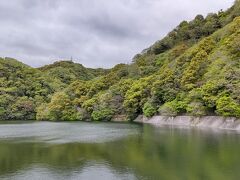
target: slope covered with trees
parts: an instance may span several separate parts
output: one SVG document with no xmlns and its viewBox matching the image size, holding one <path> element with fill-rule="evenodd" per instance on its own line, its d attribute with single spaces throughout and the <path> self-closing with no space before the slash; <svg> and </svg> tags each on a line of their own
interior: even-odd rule
<svg viewBox="0 0 240 180">
<path fill-rule="evenodd" d="M 36 107 L 44 102 L 48 102 L 51 98 L 51 94 L 62 89 L 63 85 L 61 82 L 46 76 L 38 70 L 30 67 L 14 59 L 8 58 L 1 58 L 0 61 L 0 120 L 17 119 L 35 119 L 36 113 Z"/>
<path fill-rule="evenodd" d="M 164 38 L 134 57 L 131 65 L 120 64 L 109 70 L 97 69 L 97 70 L 85 68 L 81 65 L 66 61 L 59 62 L 37 69 L 33 69 L 14 60 L 4 59 L 0 61 L 1 103 L 0 115 L 1 119 L 21 119 L 54 120 L 94 120 L 98 121 L 105 120 L 131 120 L 140 114 L 150 117 L 156 114 L 175 116 L 180 115 L 192 115 L 197 116 L 212 115 L 240 117 L 240 5 L 240 1 L 236 1 L 234 5 L 226 11 L 221 11 L 216 14 L 210 14 L 205 18 L 199 14 L 191 23 L 184 21 Z M 26 108 L 30 118 L 27 118 Z M 18 112 L 22 116 L 17 116 Z"/>
<path fill-rule="evenodd" d="M 36 119 L 36 108 L 42 104 L 50 102 L 53 94 L 62 90 L 68 86 L 72 82 L 78 79 L 88 80 L 96 77 L 106 73 L 108 70 L 98 69 L 91 69 L 83 67 L 81 64 L 74 63 L 70 61 L 60 61 L 50 65 L 37 69 L 28 66 L 14 59 L 10 58 L 0 58 L 0 119 L 4 120 L 13 119 Z"/>
<path fill-rule="evenodd" d="M 97 69 L 86 68 L 81 64 L 75 63 L 71 61 L 59 61 L 49 65 L 47 65 L 39 68 L 39 70 L 40 70 L 45 73 L 50 77 L 60 80 L 61 82 L 65 84 L 69 84 L 74 81 L 77 80 L 89 80 L 102 75 L 106 74 L 109 71 L 101 68 Z"/>
</svg>

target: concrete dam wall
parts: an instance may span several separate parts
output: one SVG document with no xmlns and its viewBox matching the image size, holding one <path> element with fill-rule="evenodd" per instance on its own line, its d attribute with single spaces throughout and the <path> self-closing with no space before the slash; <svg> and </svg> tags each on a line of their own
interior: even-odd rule
<svg viewBox="0 0 240 180">
<path fill-rule="evenodd" d="M 158 126 L 162 126 L 166 125 L 195 127 L 204 128 L 223 129 L 236 130 L 240 131 L 240 119 L 239 119 L 232 117 L 211 116 L 196 117 L 190 116 L 178 116 L 174 117 L 166 116 L 154 116 L 151 118 L 147 118 L 141 115 L 134 120 L 134 122 L 135 122 L 152 124 Z"/>
</svg>

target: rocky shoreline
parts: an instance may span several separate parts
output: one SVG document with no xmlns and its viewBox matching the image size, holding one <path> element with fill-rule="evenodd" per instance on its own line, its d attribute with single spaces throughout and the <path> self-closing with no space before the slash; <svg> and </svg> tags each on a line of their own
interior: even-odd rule
<svg viewBox="0 0 240 180">
<path fill-rule="evenodd" d="M 222 129 L 229 130 L 233 130 L 240 131 L 240 119 L 238 119 L 234 117 L 230 117 L 212 116 L 195 117 L 193 116 L 178 116 L 174 117 L 168 116 L 154 116 L 151 118 L 144 117 L 143 115 L 139 115 L 134 121 L 134 122 L 152 124 L 156 126 L 162 126 L 166 125 L 177 126 L 194 127 L 201 128 Z"/>
</svg>

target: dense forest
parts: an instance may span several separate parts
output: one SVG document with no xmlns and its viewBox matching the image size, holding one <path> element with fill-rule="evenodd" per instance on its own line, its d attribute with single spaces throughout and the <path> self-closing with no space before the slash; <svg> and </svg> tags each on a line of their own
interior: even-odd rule
<svg viewBox="0 0 240 180">
<path fill-rule="evenodd" d="M 119 64 L 111 69 L 91 69 L 70 61 L 61 61 L 39 68 L 32 68 L 12 58 L 0 58 L 0 120 L 48 120 L 55 121 L 93 120 L 97 121 L 108 120 L 132 120 L 140 114 L 150 117 L 157 114 L 173 116 L 180 115 L 190 115 L 197 116 L 212 115 L 240 117 L 240 1 L 237 0 L 232 7 L 227 10 L 209 14 L 205 17 L 198 15 L 191 22 L 183 21 L 164 38 L 134 57 L 131 64 Z"/>
</svg>

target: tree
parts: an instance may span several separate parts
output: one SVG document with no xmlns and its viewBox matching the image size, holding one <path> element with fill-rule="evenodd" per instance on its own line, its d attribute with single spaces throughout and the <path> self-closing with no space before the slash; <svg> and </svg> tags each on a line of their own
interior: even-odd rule
<svg viewBox="0 0 240 180">
<path fill-rule="evenodd" d="M 104 109 L 93 111 L 91 115 L 92 119 L 96 121 L 108 121 L 112 119 L 114 113 L 111 109 L 105 108 Z"/>
<path fill-rule="evenodd" d="M 181 84 L 185 89 L 190 90 L 196 87 L 197 86 L 197 82 L 202 76 L 204 74 L 209 61 L 208 59 L 208 55 L 212 50 L 214 47 L 215 42 L 214 42 L 212 38 L 206 38 L 206 39 L 202 41 L 196 49 L 195 48 L 193 52 L 193 56 L 191 59 L 190 63 L 183 73 L 181 81 Z"/>
<path fill-rule="evenodd" d="M 25 96 L 23 97 L 19 97 L 16 101 L 11 107 L 11 117 L 12 119 L 23 120 L 34 120 L 36 119 L 35 114 L 36 116 L 35 109 L 35 105 L 33 101 L 33 99 L 29 99 L 29 98 Z"/>
<path fill-rule="evenodd" d="M 142 113 L 142 109 L 144 104 L 147 100 L 147 99 L 150 95 L 149 83 L 151 82 L 151 78 L 144 78 L 135 82 L 132 86 L 126 93 L 123 105 L 127 113 L 130 118 L 131 119 L 135 118 L 138 114 Z"/>
<path fill-rule="evenodd" d="M 143 110 L 144 115 L 147 117 L 151 117 L 157 112 L 156 108 L 152 103 L 148 102 L 147 101 L 144 105 Z"/>
<path fill-rule="evenodd" d="M 230 96 L 224 95 L 226 96 L 220 97 L 217 101 L 217 111 L 216 109 L 217 114 L 225 116 L 231 116 L 240 117 L 240 104 L 236 103 Z"/>
<path fill-rule="evenodd" d="M 217 14 L 213 13 L 209 14 L 208 15 L 206 18 L 206 22 L 203 27 L 204 33 L 207 35 L 209 35 L 216 31 L 217 29 L 221 28 L 221 25 L 220 20 Z"/>
<path fill-rule="evenodd" d="M 163 70 L 159 75 L 155 76 L 154 81 L 152 81 L 151 92 L 152 97 L 154 102 L 158 104 L 164 104 L 165 102 L 174 100 L 176 97 L 178 90 L 175 83 L 174 78 L 174 72 L 168 67 L 164 67 Z"/>
<path fill-rule="evenodd" d="M 173 101 L 171 102 L 166 102 L 164 105 L 160 106 L 159 110 L 158 110 L 160 114 L 160 115 L 167 116 L 176 116 L 178 114 L 175 104 L 174 105 Z"/>
<path fill-rule="evenodd" d="M 196 102 L 192 101 L 194 102 L 191 102 L 188 104 L 186 109 L 189 114 L 195 116 L 203 116 L 207 114 L 207 109 L 202 102 L 194 101 Z"/>
<path fill-rule="evenodd" d="M 69 98 L 69 96 L 64 92 L 59 92 L 54 94 L 49 104 L 44 104 L 38 108 L 37 117 L 38 120 L 50 120 L 54 121 L 69 120 L 78 120 L 77 108 L 74 106 Z"/>
</svg>

